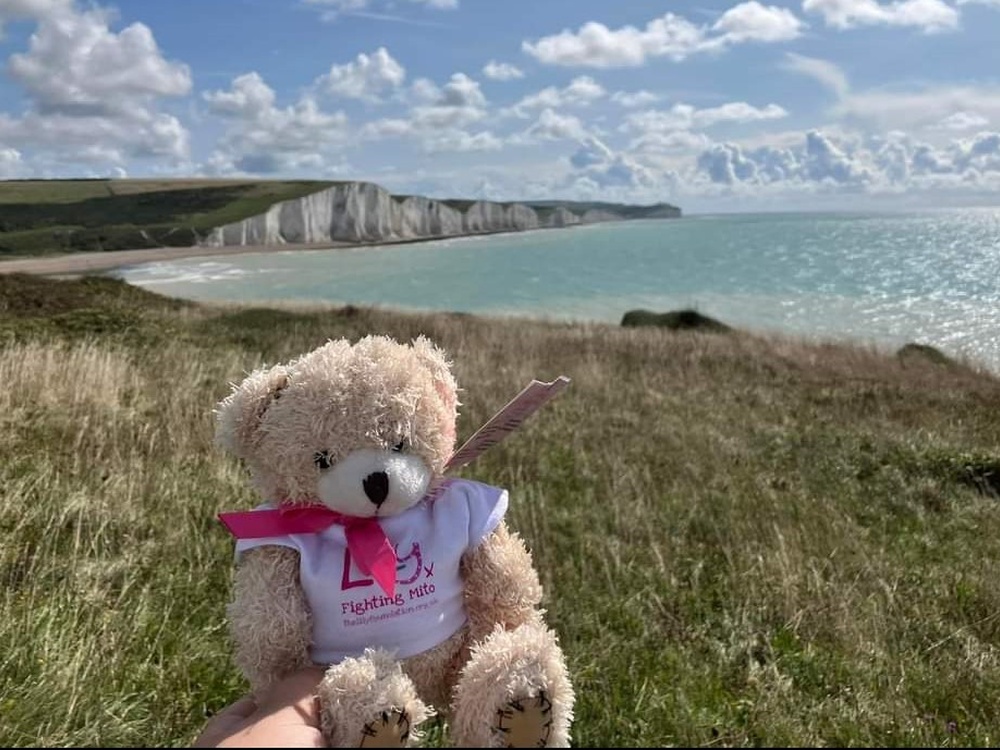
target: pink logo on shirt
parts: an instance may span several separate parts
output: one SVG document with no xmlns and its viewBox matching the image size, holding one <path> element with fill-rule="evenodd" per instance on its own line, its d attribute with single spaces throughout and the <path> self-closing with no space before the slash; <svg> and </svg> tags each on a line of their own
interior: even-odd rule
<svg viewBox="0 0 1000 750">
<path fill-rule="evenodd" d="M 414 541 L 409 553 L 405 556 L 400 556 L 398 546 L 396 550 L 397 561 L 396 572 L 396 582 L 405 586 L 414 583 L 422 574 L 429 578 L 433 576 L 434 562 L 424 568 L 420 544 Z M 360 577 L 354 578 L 354 567 L 352 558 L 349 548 L 344 548 L 343 571 L 341 585 L 341 590 L 372 586 L 375 582 L 372 578 Z"/>
</svg>

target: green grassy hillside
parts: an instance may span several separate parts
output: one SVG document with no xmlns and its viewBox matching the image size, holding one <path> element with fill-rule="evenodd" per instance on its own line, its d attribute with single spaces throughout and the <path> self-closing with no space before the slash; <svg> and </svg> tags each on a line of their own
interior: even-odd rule
<svg viewBox="0 0 1000 750">
<path fill-rule="evenodd" d="M 75 252 L 192 245 L 214 227 L 261 213 L 277 202 L 297 198 L 325 188 L 334 183 L 314 181 L 131 180 L 45 180 L 0 182 L 0 258 Z"/>
<path fill-rule="evenodd" d="M 469 435 L 532 378 L 572 377 L 570 389 L 462 473 L 511 492 L 510 524 L 526 539 L 542 576 L 549 622 L 559 632 L 579 697 L 573 735 L 576 746 L 997 746 L 1000 733 L 1000 379 L 959 362 L 750 335 L 500 320 L 457 314 L 412 314 L 358 307 L 282 310 L 203 306 L 168 300 L 109 279 L 58 281 L 15 275 L 0 280 L 0 638 L 0 742 L 5 746 L 188 746 L 207 716 L 240 696 L 246 688 L 231 662 L 224 613 L 231 586 L 232 542 L 214 517 L 218 510 L 251 508 L 257 502 L 240 467 L 213 446 L 212 407 L 250 369 L 296 356 L 334 337 L 386 333 L 404 340 L 425 333 L 450 352 L 463 393 L 458 437 Z"/>
</svg>

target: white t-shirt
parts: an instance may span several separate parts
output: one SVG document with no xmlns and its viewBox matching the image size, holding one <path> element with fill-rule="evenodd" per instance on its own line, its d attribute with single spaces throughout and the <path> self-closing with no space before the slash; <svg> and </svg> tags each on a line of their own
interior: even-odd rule
<svg viewBox="0 0 1000 750">
<path fill-rule="evenodd" d="M 349 656 L 360 656 L 366 647 L 382 647 L 403 658 L 418 654 L 443 642 L 465 624 L 467 617 L 464 609 L 459 564 L 463 554 L 483 541 L 499 524 L 508 506 L 508 491 L 469 480 L 451 479 L 441 494 L 391 518 L 379 519 L 383 530 L 396 549 L 398 561 L 395 597 L 390 597 L 369 577 L 364 576 L 350 558 L 343 525 L 333 524 L 321 533 L 237 540 L 236 555 L 255 547 L 277 545 L 292 548 L 300 554 L 300 580 L 313 617 L 312 661 L 318 664 L 334 664 Z M 274 508 L 269 503 L 257 509 Z"/>
</svg>

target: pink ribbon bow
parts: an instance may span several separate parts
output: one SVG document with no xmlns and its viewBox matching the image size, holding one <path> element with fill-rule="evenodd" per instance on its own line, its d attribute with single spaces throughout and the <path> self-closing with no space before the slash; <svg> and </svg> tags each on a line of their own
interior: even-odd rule
<svg viewBox="0 0 1000 750">
<path fill-rule="evenodd" d="M 372 517 L 357 517 L 341 514 L 321 504 L 294 505 L 285 503 L 279 509 L 220 513 L 219 519 L 237 539 L 249 539 L 307 533 L 319 533 L 336 523 L 344 526 L 349 553 L 363 574 L 371 576 L 390 597 L 395 595 L 397 557 L 395 550 L 377 520 Z"/>
</svg>

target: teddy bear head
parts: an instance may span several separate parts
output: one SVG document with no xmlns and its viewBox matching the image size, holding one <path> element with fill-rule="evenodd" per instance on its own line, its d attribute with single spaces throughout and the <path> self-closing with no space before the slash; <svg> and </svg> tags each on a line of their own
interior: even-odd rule
<svg viewBox="0 0 1000 750">
<path fill-rule="evenodd" d="M 321 503 L 336 511 L 353 517 L 384 517 L 398 514 L 420 501 L 454 450 L 457 409 L 457 386 L 444 352 L 422 335 L 406 345 L 385 336 L 368 336 L 352 344 L 347 339 L 333 340 L 290 362 L 251 372 L 217 407 L 217 442 L 247 465 L 255 485 L 265 499 L 274 503 Z"/>
</svg>

